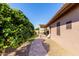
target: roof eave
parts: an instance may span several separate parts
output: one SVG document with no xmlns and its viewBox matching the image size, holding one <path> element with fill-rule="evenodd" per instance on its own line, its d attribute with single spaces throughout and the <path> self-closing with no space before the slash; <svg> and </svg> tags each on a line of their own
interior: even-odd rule
<svg viewBox="0 0 79 59">
<path fill-rule="evenodd" d="M 60 16 L 66 12 L 73 6 L 76 4 L 74 3 L 67 3 L 65 4 L 61 7 L 61 8 L 56 14 L 45 26 L 46 27 L 47 27 L 52 24 L 56 21 L 57 21 Z"/>
</svg>

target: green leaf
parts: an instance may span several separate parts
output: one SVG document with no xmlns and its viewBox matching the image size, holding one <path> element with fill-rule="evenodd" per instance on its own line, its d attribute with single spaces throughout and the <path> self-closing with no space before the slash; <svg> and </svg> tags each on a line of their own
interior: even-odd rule
<svg viewBox="0 0 79 59">
<path fill-rule="evenodd" d="M 34 34 L 33 35 L 34 31 L 33 33 L 34 29 L 34 26 L 33 25 L 29 20 L 24 14 L 21 10 L 14 9 L 10 8 L 10 6 L 9 5 L 4 3 L 0 3 L 0 27 L 4 28 L 0 31 L 1 36 L 0 34 L 0 47 L 3 48 L 12 47 L 16 47 L 20 46 L 20 44 L 25 42 L 30 40 L 28 38 L 32 37 Z M 5 45 L 7 46 L 4 46 Z"/>
<path fill-rule="evenodd" d="M 4 49 L 8 47 L 9 46 L 3 46 Z"/>
</svg>

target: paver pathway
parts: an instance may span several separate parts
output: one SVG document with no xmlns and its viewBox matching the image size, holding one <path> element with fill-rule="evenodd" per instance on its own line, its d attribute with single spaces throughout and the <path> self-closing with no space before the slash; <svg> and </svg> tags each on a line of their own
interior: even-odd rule
<svg viewBox="0 0 79 59">
<path fill-rule="evenodd" d="M 46 47 L 43 42 L 45 40 L 39 39 L 37 39 L 33 41 L 30 47 L 29 56 L 45 56 L 47 54 L 47 50 L 44 48 Z"/>
</svg>

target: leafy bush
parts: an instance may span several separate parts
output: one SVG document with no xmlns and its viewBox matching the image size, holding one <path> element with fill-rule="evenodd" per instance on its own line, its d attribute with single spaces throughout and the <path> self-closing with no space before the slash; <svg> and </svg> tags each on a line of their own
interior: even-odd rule
<svg viewBox="0 0 79 59">
<path fill-rule="evenodd" d="M 12 47 L 17 48 L 15 47 L 21 46 L 19 45 L 25 42 L 29 40 L 27 39 L 31 37 L 34 35 L 34 26 L 33 25 L 29 20 L 23 13 L 22 11 L 10 8 L 8 4 L 0 4 L 0 48 L 3 49 L 4 47 L 4 49 L 8 47 Z"/>
</svg>

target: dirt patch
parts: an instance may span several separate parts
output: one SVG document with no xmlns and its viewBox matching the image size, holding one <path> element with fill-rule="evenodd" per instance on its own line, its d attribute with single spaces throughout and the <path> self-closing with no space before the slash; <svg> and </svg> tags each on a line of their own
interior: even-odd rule
<svg viewBox="0 0 79 59">
<path fill-rule="evenodd" d="M 66 50 L 59 45 L 59 44 L 54 41 L 50 39 L 45 39 L 45 43 L 49 44 L 49 48 L 48 55 L 51 56 L 56 56 L 69 55 L 70 54 L 69 51 Z"/>
</svg>

